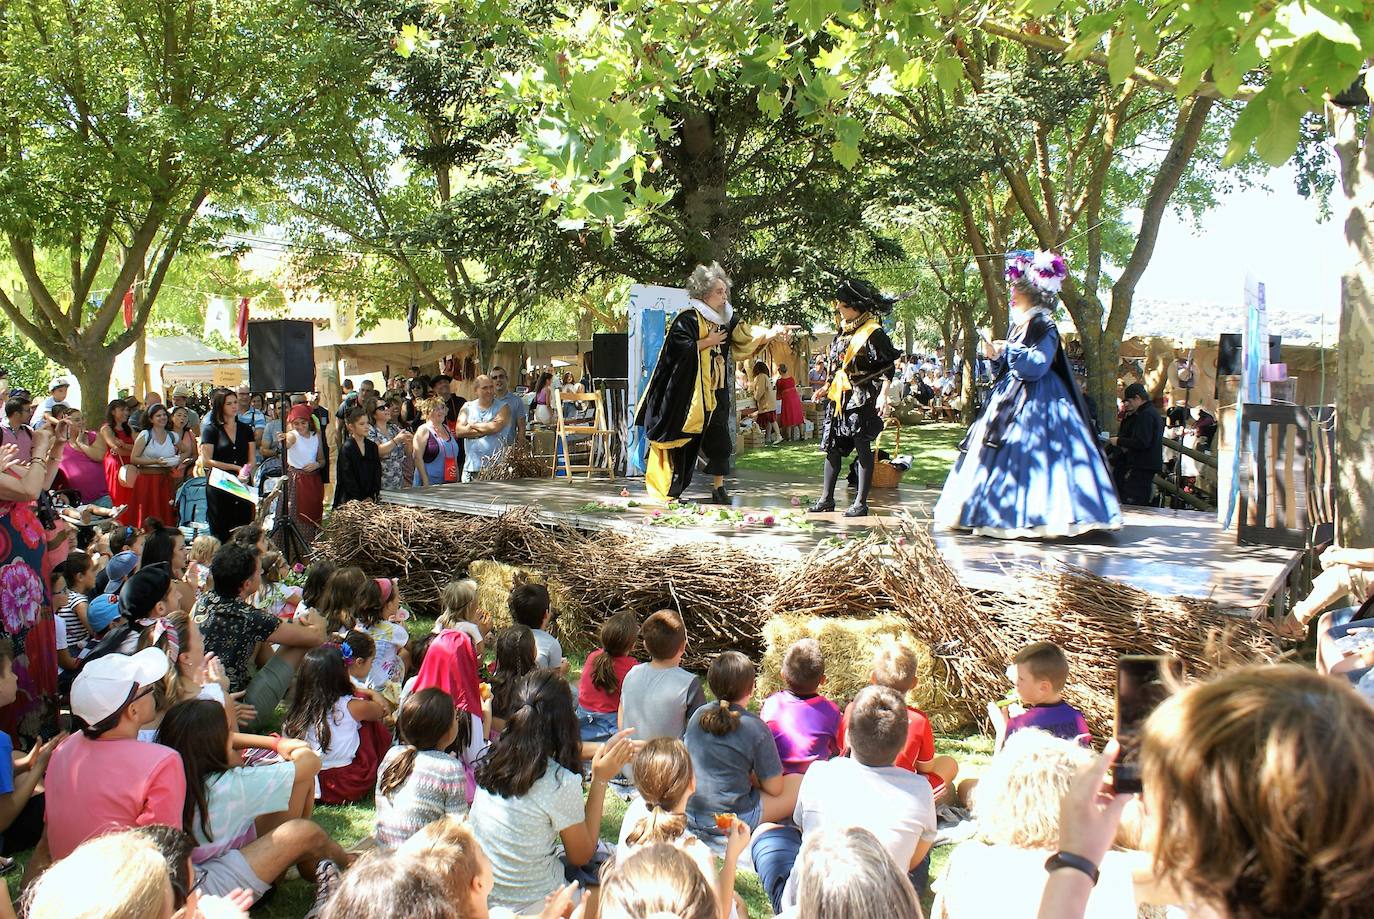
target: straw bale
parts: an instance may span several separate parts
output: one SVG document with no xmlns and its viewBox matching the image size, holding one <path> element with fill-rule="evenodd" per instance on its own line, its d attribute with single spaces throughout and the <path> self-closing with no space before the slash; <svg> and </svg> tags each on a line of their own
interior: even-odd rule
<svg viewBox="0 0 1374 919">
<path fill-rule="evenodd" d="M 772 616 L 763 627 L 765 649 L 761 661 L 756 696 L 761 699 L 785 687 L 781 678 L 782 661 L 787 648 L 802 638 L 814 638 L 820 642 L 825 660 L 826 681 L 820 692 L 843 708 L 869 683 L 875 651 L 889 642 L 901 642 L 915 650 L 918 662 L 918 683 L 908 695 L 907 702 L 925 713 L 937 731 L 952 731 L 972 723 L 969 714 L 957 698 L 950 697 L 946 691 L 947 680 L 942 663 L 934 658 L 927 647 L 914 638 L 904 618 L 888 613 L 867 617 L 810 616 L 795 612 Z"/>
<path fill-rule="evenodd" d="M 478 583 L 478 605 L 491 615 L 495 628 L 499 630 L 508 627 L 512 622 L 509 612 L 508 599 L 511 591 L 517 583 L 525 582 L 545 584 L 549 589 L 551 606 L 557 622 L 564 619 L 572 603 L 564 587 L 533 568 L 508 564 L 493 560 L 478 560 L 471 563 L 467 575 Z"/>
</svg>

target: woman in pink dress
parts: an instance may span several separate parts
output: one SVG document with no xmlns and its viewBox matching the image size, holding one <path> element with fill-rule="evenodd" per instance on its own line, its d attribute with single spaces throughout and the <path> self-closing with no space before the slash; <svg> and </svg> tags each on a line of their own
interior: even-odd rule
<svg viewBox="0 0 1374 919">
<path fill-rule="evenodd" d="M 134 435 L 128 421 L 130 410 L 126 401 L 115 399 L 108 404 L 106 422 L 99 431 L 107 450 L 104 459 L 104 469 L 107 491 L 114 505 L 126 509 L 116 518 L 125 525 L 133 525 L 135 516 L 132 504 L 132 489 L 121 484 L 119 480 L 120 470 L 128 461 L 133 449 Z"/>
<path fill-rule="evenodd" d="M 795 382 L 786 365 L 780 363 L 777 368 L 778 378 L 775 383 L 779 415 L 777 421 L 787 440 L 800 440 L 804 421 L 804 413 L 802 403 Z"/>
<path fill-rule="evenodd" d="M 70 441 L 65 445 L 60 464 L 60 482 L 62 487 L 77 492 L 83 505 L 101 502 L 109 498 L 109 492 L 104 470 L 104 459 L 107 454 L 107 447 L 97 431 L 85 429 L 81 410 L 72 410 L 66 416 L 70 432 Z"/>
</svg>

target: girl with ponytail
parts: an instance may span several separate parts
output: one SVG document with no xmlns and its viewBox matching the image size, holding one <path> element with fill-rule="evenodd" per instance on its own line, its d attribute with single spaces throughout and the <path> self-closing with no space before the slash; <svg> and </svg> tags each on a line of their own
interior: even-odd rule
<svg viewBox="0 0 1374 919">
<path fill-rule="evenodd" d="M 578 714 L 581 731 L 581 739 L 585 742 L 603 742 L 616 732 L 622 687 L 626 674 L 639 662 L 630 654 L 640 638 L 638 621 L 634 613 L 627 610 L 613 615 L 602 624 L 600 631 L 601 647 L 588 656 L 581 674 L 578 693 Z"/>
<path fill-rule="evenodd" d="M 401 706 L 398 722 L 401 743 L 388 751 L 381 765 L 376 792 L 375 837 L 380 849 L 391 851 L 428 824 L 448 814 L 463 818 L 468 810 L 466 791 L 467 778 L 463 763 L 445 751 L 457 738 L 459 723 L 453 698 L 441 689 L 431 687 L 412 693 Z"/>
<path fill-rule="evenodd" d="M 641 849 L 658 844 L 669 844 L 687 854 L 716 894 L 720 919 L 729 919 L 733 911 L 747 917 L 747 908 L 740 904 L 737 908 L 733 888 L 738 857 L 749 844 L 750 828 L 740 820 L 732 821 L 721 872 L 717 875 L 712 851 L 687 828 L 686 805 L 697 788 L 691 759 L 685 744 L 675 738 L 657 738 L 647 742 L 633 758 L 635 784 L 640 796 L 632 803 L 623 820 L 616 861 L 618 866 Z"/>
<path fill-rule="evenodd" d="M 696 834 L 724 835 L 733 823 L 728 817 L 744 822 L 752 831 L 762 822 L 774 822 L 792 816 L 802 775 L 784 776 L 773 733 L 759 717 L 747 709 L 755 684 L 755 669 L 750 659 L 737 651 L 727 651 L 716 657 L 708 671 L 708 684 L 717 701 L 708 702 L 697 709 L 685 729 L 684 740 L 692 760 L 698 786 L 687 807 L 689 823 Z M 757 788 L 750 778 L 757 777 Z"/>
<path fill-rule="evenodd" d="M 619 732 L 597 751 L 591 762 L 591 785 L 584 802 L 579 730 L 570 687 L 555 670 L 540 669 L 525 675 L 515 687 L 512 710 L 500 736 L 492 745 L 477 769 L 478 788 L 469 816 L 475 834 L 487 848 L 495 881 L 489 903 L 521 912 L 539 912 L 547 895 L 563 890 L 565 869 L 555 850 L 561 840 L 568 864 L 580 867 L 590 863 L 596 854 L 607 783 L 625 765 L 633 751 L 628 732 Z"/>
</svg>

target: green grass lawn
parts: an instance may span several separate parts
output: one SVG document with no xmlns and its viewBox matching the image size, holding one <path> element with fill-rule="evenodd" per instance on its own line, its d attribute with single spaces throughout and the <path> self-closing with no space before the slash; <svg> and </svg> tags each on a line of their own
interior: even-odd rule
<svg viewBox="0 0 1374 919">
<path fill-rule="evenodd" d="M 903 478 L 904 484 L 919 487 L 941 487 L 957 455 L 957 446 L 966 429 L 962 424 L 935 423 L 903 428 L 900 452 L 913 456 L 913 466 Z M 737 458 L 737 468 L 741 469 L 791 473 L 819 478 L 822 460 L 817 441 L 783 443 L 776 447 L 758 447 L 742 452 Z M 878 443 L 881 449 L 896 453 L 894 435 L 886 431 Z"/>
</svg>

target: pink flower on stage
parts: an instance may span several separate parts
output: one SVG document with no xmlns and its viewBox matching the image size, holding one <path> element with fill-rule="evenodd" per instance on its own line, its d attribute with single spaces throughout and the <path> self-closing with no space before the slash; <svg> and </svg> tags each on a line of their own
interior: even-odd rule
<svg viewBox="0 0 1374 919">
<path fill-rule="evenodd" d="M 745 524 L 753 524 L 757 522 L 758 518 L 753 514 L 746 514 L 743 519 Z"/>
<path fill-rule="evenodd" d="M 907 540 L 905 536 L 900 535 L 895 538 L 895 543 L 899 546 L 903 546 L 907 544 Z"/>
<path fill-rule="evenodd" d="M 797 507 L 801 506 L 801 499 L 795 496 L 791 498 L 791 504 L 793 507 Z"/>
<path fill-rule="evenodd" d="M 43 597 L 42 583 L 36 573 L 21 560 L 15 560 L 0 570 L 0 610 L 6 630 L 13 635 L 32 625 L 36 620 Z"/>
<path fill-rule="evenodd" d="M 771 527 L 776 525 L 777 519 L 771 514 L 766 516 L 762 519 L 762 523 L 766 526 Z"/>
<path fill-rule="evenodd" d="M 43 528 L 28 503 L 16 503 L 11 505 L 11 522 L 26 544 L 31 549 L 36 549 L 43 541 Z"/>
<path fill-rule="evenodd" d="M 304 573 L 305 567 L 302 563 L 298 562 L 293 565 L 292 569 L 294 573 L 299 574 Z"/>
<path fill-rule="evenodd" d="M 655 518 L 659 518 L 663 516 L 663 510 L 656 510 L 651 514 Z"/>
</svg>

